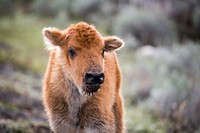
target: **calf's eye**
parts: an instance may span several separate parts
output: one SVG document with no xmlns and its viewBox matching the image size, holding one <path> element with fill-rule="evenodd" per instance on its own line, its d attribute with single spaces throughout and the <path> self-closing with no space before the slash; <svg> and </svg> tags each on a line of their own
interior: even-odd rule
<svg viewBox="0 0 200 133">
<path fill-rule="evenodd" d="M 102 53 L 102 57 L 104 57 L 104 54 L 105 50 L 103 48 Z"/>
<path fill-rule="evenodd" d="M 75 51 L 71 48 L 69 48 L 68 53 L 71 58 L 72 58 L 76 55 Z"/>
</svg>

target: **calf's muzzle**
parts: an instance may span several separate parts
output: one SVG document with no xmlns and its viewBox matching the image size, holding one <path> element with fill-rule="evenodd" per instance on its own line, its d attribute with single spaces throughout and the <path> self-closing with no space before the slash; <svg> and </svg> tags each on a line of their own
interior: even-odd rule
<svg viewBox="0 0 200 133">
<path fill-rule="evenodd" d="M 104 73 L 86 73 L 85 76 L 85 83 L 90 92 L 95 92 L 99 89 L 101 85 L 104 81 Z"/>
</svg>

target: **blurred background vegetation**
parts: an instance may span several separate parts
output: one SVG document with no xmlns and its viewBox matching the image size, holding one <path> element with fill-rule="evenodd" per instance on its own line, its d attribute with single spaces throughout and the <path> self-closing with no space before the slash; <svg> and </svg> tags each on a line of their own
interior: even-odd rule
<svg viewBox="0 0 200 133">
<path fill-rule="evenodd" d="M 126 116 L 127 133 L 200 133 L 200 39 L 200 0 L 112 0 L 108 1 L 104 0 L 0 0 L 0 133 L 49 133 L 48 125 L 41 102 L 41 93 L 42 79 L 48 60 L 48 54 L 45 50 L 43 44 L 41 31 L 43 27 L 53 26 L 62 29 L 67 27 L 72 23 L 83 21 L 94 24 L 103 35 L 115 35 L 119 36 L 126 42 L 125 47 L 118 51 L 119 62 L 122 69 L 123 77 L 122 92 L 124 97 Z"/>
</svg>

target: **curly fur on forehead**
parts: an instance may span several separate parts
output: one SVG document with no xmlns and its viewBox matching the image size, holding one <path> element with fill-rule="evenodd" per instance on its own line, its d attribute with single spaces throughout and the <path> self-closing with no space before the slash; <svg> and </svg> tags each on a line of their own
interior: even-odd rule
<svg viewBox="0 0 200 133">
<path fill-rule="evenodd" d="M 102 37 L 100 34 L 93 25 L 90 25 L 84 22 L 81 22 L 74 25 L 71 25 L 68 29 L 68 33 L 69 33 L 71 38 L 71 35 L 73 39 L 82 47 L 89 48 L 89 47 L 101 44 L 103 42 Z"/>
</svg>

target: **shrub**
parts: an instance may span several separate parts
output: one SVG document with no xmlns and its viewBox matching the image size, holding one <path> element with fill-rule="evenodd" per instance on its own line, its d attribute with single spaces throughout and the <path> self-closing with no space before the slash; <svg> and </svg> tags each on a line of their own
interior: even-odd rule
<svg viewBox="0 0 200 133">
<path fill-rule="evenodd" d="M 33 4 L 32 5 L 32 12 L 33 12 L 39 15 L 39 16 L 52 17 L 57 17 L 55 16 L 59 14 L 59 13 L 64 11 L 66 15 L 68 12 L 67 13 L 68 9 L 69 5 L 70 7 L 70 0 L 58 0 L 54 1 L 54 0 L 53 1 L 45 0 L 35 0 Z"/>
<path fill-rule="evenodd" d="M 200 114 L 197 112 L 200 108 L 200 96 L 199 98 L 200 90 L 200 47 L 192 42 L 187 43 L 182 45 L 175 45 L 174 44 L 172 48 L 168 49 L 161 47 L 156 48 L 148 47 L 144 47 L 138 50 L 136 57 L 136 61 L 133 74 L 132 72 L 132 80 L 130 80 L 135 82 L 130 83 L 130 90 L 133 92 L 128 92 L 127 96 L 132 97 L 134 101 L 136 95 L 138 100 L 138 96 L 142 96 L 148 92 L 150 94 L 141 102 L 141 98 L 136 102 L 140 105 L 144 105 L 144 108 L 151 110 L 153 114 L 162 118 L 169 122 L 166 123 L 170 133 L 174 132 L 183 133 L 188 133 L 198 131 L 200 120 Z M 138 82 L 139 86 L 136 86 Z"/>
<path fill-rule="evenodd" d="M 124 8 L 119 14 L 116 18 L 115 22 L 117 22 L 113 26 L 113 32 L 123 37 L 130 47 L 131 46 L 135 47 L 143 45 L 151 45 L 155 46 L 162 45 L 169 45 L 173 42 L 170 41 L 175 37 L 172 26 L 171 24 L 163 14 L 152 12 L 145 10 L 141 10 L 130 8 Z"/>
</svg>

